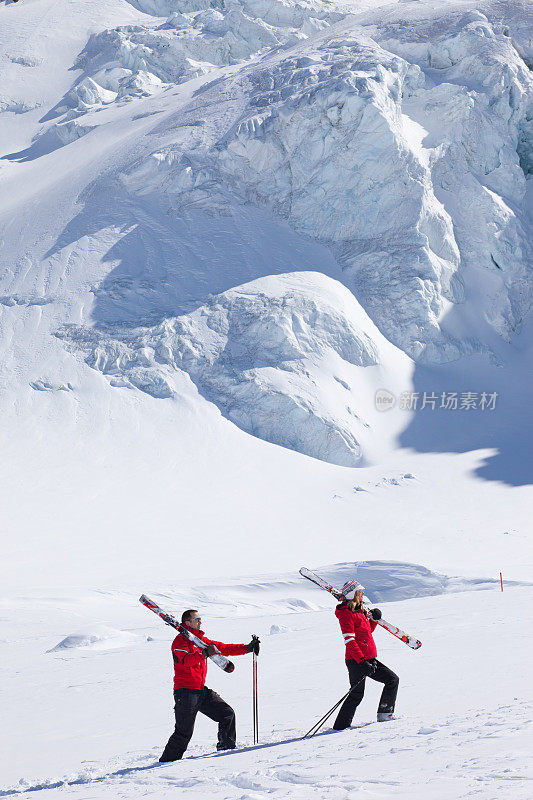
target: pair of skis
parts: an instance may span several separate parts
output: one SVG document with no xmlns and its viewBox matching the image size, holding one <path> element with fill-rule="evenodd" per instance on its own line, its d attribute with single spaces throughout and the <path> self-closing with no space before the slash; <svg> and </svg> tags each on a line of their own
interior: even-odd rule
<svg viewBox="0 0 533 800">
<path fill-rule="evenodd" d="M 203 652 L 207 645 L 169 614 L 165 613 L 159 606 L 143 594 L 139 599 L 144 606 L 158 615 L 164 622 L 177 630 L 186 638 L 194 644 Z M 422 643 L 414 637 L 406 633 L 394 625 L 381 618 L 376 623 L 408 646 L 415 650 L 420 648 Z M 344 599 L 342 593 L 326 581 L 305 567 L 302 567 L 299 572 L 304 577 L 327 591 L 340 601 Z M 219 652 L 215 652 L 210 658 L 215 663 L 225 672 L 230 673 L 234 671 L 234 664 Z M 254 687 L 256 685 L 254 676 Z"/>
<path fill-rule="evenodd" d="M 207 645 L 173 617 L 165 612 L 154 602 L 144 594 L 138 599 L 142 604 L 150 610 L 157 614 L 165 623 L 175 629 L 203 652 L 205 652 Z M 232 673 L 235 667 L 232 662 L 219 652 L 216 652 L 208 657 L 223 670 L 228 673 Z"/>
<path fill-rule="evenodd" d="M 158 605 L 144 594 L 138 599 L 144 606 L 156 614 L 167 624 L 175 629 L 203 652 L 205 652 L 207 645 L 173 617 L 162 610 Z M 253 729 L 254 745 L 259 744 L 259 725 L 258 702 L 258 666 L 256 653 L 254 650 L 253 655 L 252 677 L 253 679 Z M 225 672 L 230 673 L 234 671 L 234 664 L 222 654 L 216 651 L 214 654 L 207 656 Z M 257 638 L 254 634 L 253 639 Z"/>
<path fill-rule="evenodd" d="M 144 606 L 155 613 L 167 624 L 174 628 L 195 645 L 203 652 L 206 648 L 206 644 L 170 615 L 166 613 L 149 598 L 143 594 L 139 599 Z M 406 633 L 394 625 L 381 618 L 376 623 L 389 632 L 412 649 L 420 649 L 422 642 Z M 330 593 L 337 599 L 342 601 L 344 599 L 342 593 L 315 573 L 302 566 L 299 572 L 304 577 Z M 230 673 L 234 671 L 234 664 L 218 651 L 210 656 L 211 660 L 225 672 Z M 254 673 L 254 687 L 256 687 L 256 679 Z"/>
<path fill-rule="evenodd" d="M 411 636 L 392 624 L 380 618 L 376 623 L 382 627 L 408 646 L 415 650 L 420 648 L 422 644 L 419 640 Z M 299 571 L 302 576 L 327 591 L 340 601 L 344 600 L 342 593 L 316 574 L 303 566 Z M 369 602 L 367 597 L 367 601 L 366 606 Z"/>
</svg>

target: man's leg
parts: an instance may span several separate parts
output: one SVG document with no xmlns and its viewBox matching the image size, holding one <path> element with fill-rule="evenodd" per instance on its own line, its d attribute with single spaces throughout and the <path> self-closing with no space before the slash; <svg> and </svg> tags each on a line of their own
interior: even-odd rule
<svg viewBox="0 0 533 800">
<path fill-rule="evenodd" d="M 399 678 L 394 672 L 377 660 L 377 669 L 372 678 L 372 679 L 384 684 L 378 708 L 378 714 L 383 713 L 390 713 L 394 712 L 399 683 Z"/>
<path fill-rule="evenodd" d="M 193 733 L 195 720 L 199 705 L 202 692 L 201 690 L 187 689 L 176 689 L 174 693 L 175 705 L 174 709 L 175 713 L 175 729 L 168 741 L 163 753 L 158 761 L 162 762 L 167 762 L 181 759 L 187 747 Z"/>
<path fill-rule="evenodd" d="M 236 744 L 236 723 L 234 711 L 215 691 L 205 688 L 200 702 L 199 711 L 218 723 L 218 737 L 217 750 L 235 749 Z"/>
<path fill-rule="evenodd" d="M 356 709 L 363 697 L 365 688 L 365 673 L 358 663 L 350 659 L 346 664 L 349 674 L 350 685 L 352 690 L 342 705 L 333 726 L 333 730 L 342 730 L 350 726 Z"/>
</svg>

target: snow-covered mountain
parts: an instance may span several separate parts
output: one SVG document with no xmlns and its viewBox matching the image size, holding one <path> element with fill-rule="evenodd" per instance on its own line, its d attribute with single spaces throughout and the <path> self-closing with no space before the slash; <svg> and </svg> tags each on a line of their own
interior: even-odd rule
<svg viewBox="0 0 533 800">
<path fill-rule="evenodd" d="M 172 796 L 178 788 L 204 799 L 213 787 L 224 797 L 344 797 L 358 790 L 374 798 L 494 798 L 512 784 L 517 800 L 529 796 L 518 735 L 529 717 L 521 616 L 531 594 L 531 360 L 533 109 L 532 7 L 521 0 L 409 0 L 391 3 L 369 0 L 7 0 L 0 3 L 0 513 L 2 532 L 2 638 L 8 674 L 2 796 L 22 791 L 84 797 Z M 167 635 L 136 603 L 145 590 L 174 612 L 193 603 L 203 608 L 213 635 L 239 638 L 255 627 L 264 639 L 265 736 L 276 748 L 206 763 L 205 777 L 190 761 L 179 774 L 148 771 L 167 728 Z M 403 715 L 395 732 L 373 732 L 353 755 L 353 733 L 296 745 L 293 739 L 333 702 L 344 686 L 342 654 L 328 599 L 296 576 L 301 564 L 320 565 L 333 583 L 357 573 L 390 617 L 424 639 L 416 655 L 380 636 L 379 651 L 402 671 Z M 238 669 L 233 686 L 241 717 L 248 691 Z M 199 754 L 213 732 L 199 725 Z M 495 595 L 502 570 L 507 589 Z M 211 678 L 225 695 L 231 684 Z"/>
<path fill-rule="evenodd" d="M 145 488 L 152 481 L 167 510 L 182 468 L 194 487 L 179 503 L 214 510 L 233 537 L 231 494 L 241 485 L 241 463 L 262 464 L 248 472 L 244 492 L 286 510 L 286 480 L 305 483 L 300 521 L 320 542 L 315 485 L 360 482 L 358 478 L 308 461 L 309 456 L 331 466 L 383 469 L 398 452 L 481 453 L 468 462 L 482 477 L 516 486 L 528 483 L 529 429 L 528 376 L 531 348 L 527 315 L 531 298 L 531 220 L 528 210 L 532 156 L 531 49 L 528 7 L 520 2 L 357 4 L 322 2 L 163 0 L 52 3 L 46 0 L 2 4 L 1 180 L 0 370 L 7 513 L 20 563 L 26 558 L 17 543 L 31 531 L 45 532 L 57 558 L 68 534 L 58 532 L 53 517 L 72 498 L 72 525 L 117 535 L 112 517 L 127 508 L 136 466 L 140 490 L 132 490 L 142 509 L 129 524 L 159 516 L 166 531 L 170 516 Z M 194 475 L 194 462 L 225 499 L 203 498 L 205 483 Z M 100 497 L 80 522 L 77 504 L 87 497 Z M 267 462 L 280 484 L 273 490 L 264 479 Z M 466 486 L 456 465 L 449 475 L 455 486 Z M 476 478 L 466 494 L 486 491 Z M 406 462 L 401 473 L 421 471 Z M 327 502 L 318 518 L 332 512 Z M 404 525 L 414 524 L 407 508 Z"/>
</svg>

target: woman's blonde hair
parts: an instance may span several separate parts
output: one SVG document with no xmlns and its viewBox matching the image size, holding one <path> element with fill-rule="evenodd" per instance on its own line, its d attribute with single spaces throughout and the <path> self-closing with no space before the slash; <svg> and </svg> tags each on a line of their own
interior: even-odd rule
<svg viewBox="0 0 533 800">
<path fill-rule="evenodd" d="M 351 612 L 364 611 L 364 607 L 362 598 L 358 600 L 352 599 L 354 600 L 348 600 L 347 602 L 347 606 Z"/>
</svg>

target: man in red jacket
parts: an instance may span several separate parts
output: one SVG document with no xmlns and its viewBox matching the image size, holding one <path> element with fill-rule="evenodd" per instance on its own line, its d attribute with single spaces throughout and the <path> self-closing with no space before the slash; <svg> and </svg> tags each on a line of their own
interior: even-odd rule
<svg viewBox="0 0 533 800">
<path fill-rule="evenodd" d="M 179 633 L 172 643 L 172 652 L 174 664 L 175 729 L 170 738 L 159 761 L 164 762 L 174 761 L 182 758 L 192 736 L 196 715 L 199 711 L 218 723 L 218 737 L 217 750 L 235 749 L 236 743 L 236 727 L 234 710 L 214 691 L 205 686 L 207 670 L 207 657 L 218 651 L 226 656 L 240 655 L 254 651 L 259 654 L 259 641 L 256 637 L 248 644 L 228 644 L 208 639 L 200 628 L 201 618 L 196 610 L 190 609 L 183 613 L 181 621 L 194 635 L 209 646 L 203 651 Z"/>
<path fill-rule="evenodd" d="M 335 613 L 339 621 L 346 648 L 345 658 L 352 690 L 341 707 L 333 726 L 336 731 L 350 727 L 356 709 L 363 697 L 366 676 L 384 684 L 378 708 L 377 721 L 386 721 L 393 719 L 393 715 L 399 682 L 398 676 L 376 658 L 377 650 L 372 634 L 381 616 L 381 611 L 376 608 L 367 612 L 363 604 L 364 587 L 354 580 L 345 583 L 342 590 L 344 600 L 336 608 Z"/>
</svg>

